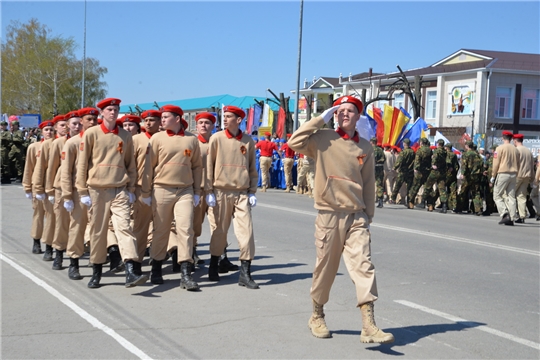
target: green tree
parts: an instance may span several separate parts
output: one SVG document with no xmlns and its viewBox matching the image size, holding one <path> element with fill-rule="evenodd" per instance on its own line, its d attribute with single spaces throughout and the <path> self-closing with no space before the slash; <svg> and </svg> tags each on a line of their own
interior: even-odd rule
<svg viewBox="0 0 540 360">
<path fill-rule="evenodd" d="M 81 99 L 82 71 L 82 60 L 78 60 L 74 54 L 76 43 L 72 38 L 65 38 L 58 36 L 53 36 L 49 28 L 41 24 L 36 19 L 32 19 L 27 23 L 23 24 L 12 21 L 7 29 L 5 40 L 2 44 L 1 63 L 2 87 L 2 112 L 11 114 L 34 113 L 41 113 L 43 118 L 48 118 L 55 113 L 64 113 L 80 107 Z M 85 73 L 85 106 L 91 106 L 105 96 L 106 83 L 101 80 L 107 72 L 106 68 L 100 66 L 97 59 L 87 58 Z"/>
</svg>

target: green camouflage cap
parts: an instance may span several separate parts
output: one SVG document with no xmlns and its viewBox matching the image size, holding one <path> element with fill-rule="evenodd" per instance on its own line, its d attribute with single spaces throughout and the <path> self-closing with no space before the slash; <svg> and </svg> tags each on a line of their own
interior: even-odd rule
<svg viewBox="0 0 540 360">
<path fill-rule="evenodd" d="M 443 139 L 439 139 L 437 142 L 437 145 L 444 145 L 444 140 Z"/>
<path fill-rule="evenodd" d="M 496 145 L 492 145 L 490 148 L 490 150 L 494 150 L 498 147 Z"/>
<path fill-rule="evenodd" d="M 421 141 L 421 143 L 425 145 L 429 145 L 430 143 L 428 139 L 426 138 L 422 138 Z"/>
<path fill-rule="evenodd" d="M 2 121 L 1 120 L 0 125 L 7 125 L 7 122 L 6 121 Z"/>
<path fill-rule="evenodd" d="M 372 137 L 370 140 L 371 142 L 375 142 L 376 143 L 377 142 L 377 138 L 376 137 Z"/>
<path fill-rule="evenodd" d="M 403 141 L 404 144 L 410 145 L 410 139 L 409 138 L 405 138 Z"/>
<path fill-rule="evenodd" d="M 11 125 L 19 125 L 19 121 L 13 121 L 12 120 Z"/>
<path fill-rule="evenodd" d="M 448 143 L 444 145 L 446 146 L 444 147 L 446 147 L 450 149 L 452 149 L 452 143 Z"/>
<path fill-rule="evenodd" d="M 464 144 L 470 148 L 472 148 L 474 144 L 471 140 L 468 141 Z"/>
</svg>

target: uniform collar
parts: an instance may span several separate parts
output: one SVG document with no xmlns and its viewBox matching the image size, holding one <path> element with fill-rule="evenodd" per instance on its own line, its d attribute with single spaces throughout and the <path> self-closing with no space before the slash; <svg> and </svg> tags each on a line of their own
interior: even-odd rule
<svg viewBox="0 0 540 360">
<path fill-rule="evenodd" d="M 112 130 L 108 130 L 104 123 L 102 123 L 100 124 L 101 130 L 102 130 L 104 134 L 112 133 L 116 135 L 118 135 L 119 129 L 118 125 L 115 125 L 115 128 Z"/>
<path fill-rule="evenodd" d="M 184 130 L 185 129 L 181 128 L 178 133 L 176 133 L 170 130 L 166 130 L 166 132 L 169 137 L 176 136 L 184 136 L 185 134 Z"/>
<path fill-rule="evenodd" d="M 357 131 L 355 131 L 355 133 L 353 137 L 351 139 L 339 126 L 336 132 L 341 136 L 339 137 L 341 137 L 346 140 L 352 140 L 356 143 L 360 142 L 359 141 L 359 136 Z"/>
<path fill-rule="evenodd" d="M 204 137 L 199 134 L 198 133 L 198 138 L 201 143 L 208 143 L 208 142 Z"/>
<path fill-rule="evenodd" d="M 237 140 L 241 140 L 243 135 L 241 131 L 239 131 L 239 134 L 235 136 L 234 135 L 230 133 L 228 129 L 225 129 L 225 133 L 227 137 L 227 138 L 231 139 L 232 138 L 236 138 Z"/>
</svg>

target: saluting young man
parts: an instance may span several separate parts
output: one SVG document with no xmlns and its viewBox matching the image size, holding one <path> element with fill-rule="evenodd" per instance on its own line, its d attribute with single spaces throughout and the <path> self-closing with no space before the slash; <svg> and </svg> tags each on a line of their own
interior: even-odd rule
<svg viewBox="0 0 540 360">
<path fill-rule="evenodd" d="M 46 187 L 46 178 L 47 168 L 49 164 L 50 152 L 54 139 L 64 137 L 68 131 L 67 124 L 64 120 L 64 115 L 57 115 L 52 119 L 56 133 L 55 138 L 52 138 L 43 142 L 40 154 L 38 155 L 38 159 L 35 171 L 33 175 L 33 181 L 36 194 L 36 199 L 43 202 L 46 220 L 43 233 L 42 240 L 46 245 L 46 246 L 43 258 L 44 261 L 53 261 L 53 249 L 52 245 L 55 231 L 55 225 L 56 221 L 53 207 L 54 199 L 53 197 L 47 197 L 45 193 Z"/>
<path fill-rule="evenodd" d="M 193 134 L 185 131 L 188 125 L 186 121 L 182 119 L 183 111 L 180 107 L 172 105 L 166 105 L 160 108 L 162 115 L 162 125 L 165 131 L 154 135 L 150 141 L 149 152 L 142 183 L 142 201 L 149 205 L 153 203 L 153 219 L 154 231 L 150 255 L 153 260 L 152 265 L 151 281 L 155 284 L 163 284 L 162 269 L 162 263 L 166 256 L 170 234 L 170 225 L 174 219 L 176 226 L 176 235 L 173 239 L 172 246 L 177 248 L 178 259 L 181 269 L 181 288 L 191 291 L 199 290 L 199 286 L 192 278 L 191 271 L 193 244 L 193 217 L 194 207 L 200 203 L 200 187 L 202 176 L 202 170 L 200 150 L 198 140 Z"/>
<path fill-rule="evenodd" d="M 227 234 L 232 219 L 240 250 L 241 270 L 239 278 L 239 285 L 254 289 L 260 288 L 251 277 L 251 262 L 254 258 L 255 250 L 251 209 L 256 206 L 256 195 L 258 177 L 255 155 L 255 145 L 252 137 L 240 131 L 239 126 L 245 115 L 243 110 L 235 106 L 225 106 L 223 110 L 222 123 L 224 130 L 213 135 L 210 139 L 207 160 L 207 178 L 205 186 L 207 204 L 212 207 L 216 226 L 212 234 L 210 244 L 211 259 L 209 269 L 209 280 L 214 281 L 220 281 L 218 264 L 220 257 L 227 245 Z"/>
<path fill-rule="evenodd" d="M 117 237 L 121 255 L 125 264 L 126 280 L 125 287 L 131 287 L 145 283 L 149 277 L 145 275 L 138 275 L 134 273 L 134 260 L 138 260 L 136 248 L 136 240 L 130 224 L 130 204 L 135 201 L 135 184 L 137 177 L 132 136 L 116 124 L 121 100 L 114 98 L 108 98 L 101 101 L 97 104 L 103 121 L 100 126 L 96 126 L 85 131 L 79 150 L 79 158 L 77 163 L 76 186 L 83 204 L 90 208 L 89 231 L 91 251 L 90 260 L 93 265 L 93 275 L 88 284 L 88 288 L 96 288 L 100 287 L 102 272 L 102 265 L 106 262 L 107 252 L 107 233 L 110 217 Z"/>
<path fill-rule="evenodd" d="M 26 194 L 26 197 L 32 201 L 33 215 L 31 230 L 30 232 L 33 239 L 33 244 L 32 253 L 37 254 L 41 254 L 42 252 L 40 241 L 43 233 L 45 211 L 43 201 L 38 201 L 35 197 L 35 191 L 33 181 L 33 175 L 40 155 L 43 141 L 54 138 L 54 123 L 50 119 L 39 124 L 43 137 L 40 142 L 35 142 L 30 145 L 27 150 L 26 159 L 22 183 L 23 188 Z"/>
<path fill-rule="evenodd" d="M 146 110 L 141 115 L 143 122 L 142 127 L 145 131 L 133 136 L 133 140 L 135 159 L 137 170 L 137 180 L 135 188 L 135 195 L 137 199 L 133 205 L 133 231 L 137 241 L 137 247 L 138 259 L 134 263 L 136 273 L 141 273 L 141 266 L 148 243 L 148 237 L 149 227 L 152 220 L 152 207 L 144 203 L 142 199 L 142 181 L 144 174 L 146 161 L 146 157 L 149 152 L 149 145 L 151 137 L 155 134 L 159 132 L 159 128 L 161 123 L 161 112 L 157 110 Z"/>
<path fill-rule="evenodd" d="M 336 100 L 333 107 L 302 125 L 293 135 L 289 141 L 289 146 L 293 149 L 315 159 L 317 168 L 314 195 L 315 207 L 318 211 L 315 227 L 315 243 L 317 251 L 317 257 L 311 290 L 313 305 L 313 312 L 308 324 L 314 337 L 325 338 L 331 337 L 325 322 L 323 307 L 329 298 L 329 293 L 337 272 L 342 254 L 352 280 L 356 287 L 357 305 L 361 310 L 363 326 L 360 339 L 364 343 L 387 343 L 395 341 L 393 335 L 382 331 L 375 324 L 373 303 L 378 297 L 370 246 L 371 240 L 369 225 L 373 220 L 375 204 L 375 166 L 374 149 L 367 140 L 359 137 L 356 126 L 363 108 L 362 102 L 351 96 L 345 96 Z M 337 110 L 338 130 L 320 128 L 331 120 Z"/>
<path fill-rule="evenodd" d="M 60 170 L 62 161 L 66 158 L 62 150 L 67 140 L 79 134 L 81 129 L 80 118 L 77 111 L 71 111 L 65 115 L 64 121 L 67 123 L 68 131 L 66 135 L 58 138 L 53 141 L 50 152 L 49 161 L 46 174 L 46 191 L 50 201 L 54 203 L 53 207 L 55 216 L 55 228 L 52 246 L 56 249 L 56 255 L 52 267 L 53 270 L 62 270 L 63 254 L 67 246 L 70 220 L 70 216 L 63 204 L 62 200 L 61 181 L 61 172 Z"/>
<path fill-rule="evenodd" d="M 75 186 L 77 165 L 80 145 L 84 132 L 97 124 L 97 117 L 99 113 L 96 108 L 89 107 L 78 110 L 82 127 L 81 133 L 67 140 L 62 150 L 63 158 L 60 170 L 60 182 L 63 202 L 63 206 L 70 215 L 68 235 L 68 240 L 66 248 L 66 254 L 70 259 L 70 265 L 68 271 L 68 277 L 73 280 L 78 280 L 82 279 L 79 270 L 79 259 L 84 253 L 85 232 L 88 222 L 88 208 L 80 203 L 80 198 Z"/>
</svg>

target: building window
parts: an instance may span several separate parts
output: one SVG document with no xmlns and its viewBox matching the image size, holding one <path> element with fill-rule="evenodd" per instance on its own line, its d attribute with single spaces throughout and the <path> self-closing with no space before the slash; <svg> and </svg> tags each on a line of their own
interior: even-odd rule
<svg viewBox="0 0 540 360">
<path fill-rule="evenodd" d="M 495 115 L 496 118 L 511 118 L 513 97 L 513 88 L 507 87 L 497 87 L 496 90 Z"/>
<path fill-rule="evenodd" d="M 525 89 L 523 93 L 522 104 L 522 119 L 540 119 L 540 100 L 539 102 L 540 94 L 540 89 Z"/>
<path fill-rule="evenodd" d="M 405 98 L 405 94 L 403 93 L 399 94 L 394 94 L 394 99 L 393 101 L 394 107 L 399 109 L 400 107 L 404 107 Z"/>
<path fill-rule="evenodd" d="M 437 96 L 437 91 L 428 91 L 427 94 L 427 104 L 426 115 L 426 119 L 435 119 L 436 117 Z"/>
</svg>

